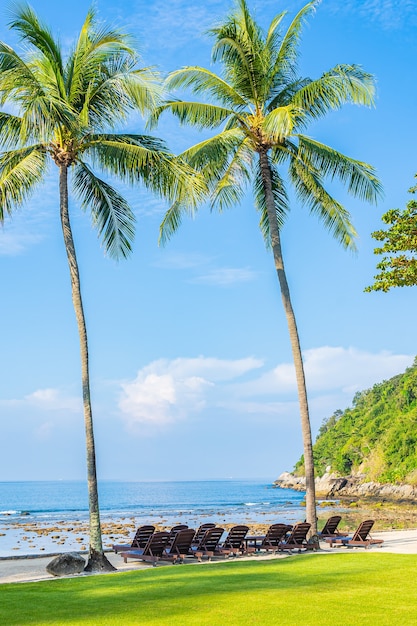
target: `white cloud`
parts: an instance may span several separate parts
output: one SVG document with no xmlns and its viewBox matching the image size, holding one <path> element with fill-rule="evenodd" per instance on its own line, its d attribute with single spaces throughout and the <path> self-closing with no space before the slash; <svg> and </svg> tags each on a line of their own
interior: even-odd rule
<svg viewBox="0 0 417 626">
<path fill-rule="evenodd" d="M 401 28 L 408 24 L 410 26 L 417 23 L 417 15 L 416 11 L 415 0 L 364 0 L 360 2 L 356 0 L 338 0 L 340 1 L 328 3 L 323 7 L 329 11 L 335 13 L 339 16 L 344 13 L 360 16 L 370 21 L 374 21 L 386 30 L 392 30 Z"/>
<path fill-rule="evenodd" d="M 119 401 L 119 407 L 129 427 L 133 428 L 140 424 L 159 426 L 168 424 L 185 418 L 205 408 L 210 400 L 211 392 L 227 383 L 253 370 L 262 366 L 262 361 L 250 357 L 234 361 L 212 358 L 199 357 L 190 359 L 180 358 L 172 361 L 164 360 L 155 361 L 138 372 L 135 380 L 121 384 L 122 391 Z"/>
<path fill-rule="evenodd" d="M 218 268 L 210 271 L 205 274 L 191 280 L 190 282 L 223 287 L 227 287 L 233 284 L 252 281 L 256 278 L 256 273 L 252 270 L 248 268 Z"/>
<path fill-rule="evenodd" d="M 16 232 L 13 228 L 8 232 L 3 229 L 0 233 L 0 255 L 5 256 L 16 256 L 22 253 L 28 248 L 41 242 L 43 238 L 41 235 L 35 235 L 22 232 Z"/>
<path fill-rule="evenodd" d="M 192 269 L 205 265 L 212 260 L 208 257 L 199 253 L 168 253 L 164 250 L 161 251 L 160 257 L 153 263 L 154 266 L 165 269 L 177 270 Z"/>
<path fill-rule="evenodd" d="M 48 411 L 54 411 L 61 410 L 73 412 L 80 412 L 82 408 L 81 399 L 78 397 L 68 396 L 61 392 L 60 390 L 51 388 L 46 388 L 37 390 L 27 395 L 22 399 L 5 400 L 0 403 L 5 406 L 25 406 Z"/>
<path fill-rule="evenodd" d="M 203 410 L 208 415 L 226 414 L 230 420 L 249 421 L 277 419 L 283 423 L 296 421 L 298 410 L 295 374 L 292 363 L 284 363 L 268 370 L 262 360 L 251 357 L 234 361 L 202 357 L 195 358 L 180 358 L 171 361 L 164 359 L 153 362 L 139 371 L 135 379 L 122 384 L 119 405 L 122 417 L 130 429 L 146 426 L 153 428 L 169 425 L 181 420 L 191 419 Z M 396 355 L 388 352 L 370 353 L 353 348 L 331 347 L 325 346 L 305 351 L 304 356 L 306 377 L 313 425 L 317 425 L 335 410 L 349 406 L 354 394 L 405 370 L 414 361 L 411 355 Z"/>
</svg>

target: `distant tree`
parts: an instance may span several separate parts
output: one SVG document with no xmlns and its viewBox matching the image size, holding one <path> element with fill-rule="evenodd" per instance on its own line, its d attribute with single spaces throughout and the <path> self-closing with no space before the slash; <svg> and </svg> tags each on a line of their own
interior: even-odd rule
<svg viewBox="0 0 417 626">
<path fill-rule="evenodd" d="M 129 256 L 134 234 L 134 215 L 127 201 L 108 183 L 97 176 L 88 160 L 96 167 L 129 183 L 141 181 L 152 190 L 172 198 L 180 191 L 182 176 L 180 167 L 161 141 L 149 136 L 113 132 L 134 109 L 144 112 L 155 105 L 158 93 L 155 77 L 149 70 L 137 68 L 137 55 L 125 34 L 96 23 L 93 9 L 89 11 L 76 43 L 65 63 L 59 44 L 28 5 L 15 8 L 10 28 L 17 33 L 24 45 L 22 57 L 5 43 L 0 42 L 0 105 L 8 104 L 13 113 L 0 110 L 0 222 L 26 200 L 35 187 L 41 183 L 50 161 L 58 167 L 60 216 L 72 287 L 72 296 L 78 327 L 81 354 L 82 386 L 86 439 L 90 522 L 90 544 L 87 570 L 114 569 L 103 554 L 99 509 L 93 425 L 90 392 L 87 334 L 83 308 L 79 273 L 69 215 L 68 178 L 71 174 L 73 190 L 83 209 L 90 210 L 93 226 L 97 229 L 105 250 L 112 257 L 117 259 Z"/>
<path fill-rule="evenodd" d="M 220 133 L 193 146 L 182 155 L 194 168 L 203 172 L 209 185 L 211 205 L 221 209 L 238 204 L 245 194 L 248 184 L 252 183 L 256 208 L 260 213 L 260 228 L 267 245 L 271 247 L 289 331 L 297 382 L 304 452 L 306 483 L 306 518 L 316 533 L 316 507 L 311 429 L 304 369 L 298 331 L 285 270 L 281 244 L 281 230 L 290 208 L 287 184 L 293 187 L 300 203 L 308 207 L 344 247 L 353 249 L 356 233 L 347 210 L 326 190 L 325 179 L 338 179 L 346 184 L 352 195 L 371 202 L 375 202 L 381 186 L 371 166 L 348 157 L 303 133 L 308 124 L 348 102 L 363 105 L 373 105 L 374 78 L 355 65 L 338 65 L 315 80 L 299 77 L 297 65 L 301 29 L 306 17 L 314 11 L 317 1 L 310 2 L 296 15 L 286 32 L 281 31 L 285 12 L 274 17 L 266 33 L 255 23 L 245 0 L 237 0 L 235 10 L 211 33 L 214 37 L 213 60 L 222 62 L 223 74 L 218 75 L 202 67 L 188 67 L 175 71 L 168 77 L 167 84 L 169 89 L 188 88 L 205 99 L 201 102 L 172 99 L 154 111 L 154 121 L 165 110 L 171 111 L 180 121 L 203 129 L 224 127 Z M 168 210 L 161 227 L 161 241 L 166 241 L 180 225 L 183 212 L 189 209 L 179 200 Z"/>
<path fill-rule="evenodd" d="M 386 254 L 376 266 L 380 273 L 374 276 L 374 284 L 366 288 L 365 292 L 376 291 L 382 291 L 387 292 L 393 287 L 413 286 L 417 285 L 417 201 L 413 199 L 408 202 L 406 209 L 391 209 L 382 216 L 382 221 L 390 227 L 386 230 L 379 230 L 372 233 L 372 237 L 377 241 L 384 242 L 382 246 L 374 249 L 374 253 L 380 255 Z M 409 193 L 416 193 L 417 187 L 411 187 Z"/>
</svg>

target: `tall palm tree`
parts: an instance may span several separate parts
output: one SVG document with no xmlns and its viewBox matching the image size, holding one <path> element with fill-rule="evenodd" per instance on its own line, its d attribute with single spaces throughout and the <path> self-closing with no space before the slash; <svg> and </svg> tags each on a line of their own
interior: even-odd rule
<svg viewBox="0 0 417 626">
<path fill-rule="evenodd" d="M 72 295 L 80 341 L 83 401 L 86 437 L 90 532 L 89 556 L 86 571 L 114 569 L 104 556 L 101 535 L 92 413 L 90 391 L 87 334 L 81 295 L 80 279 L 69 215 L 68 188 L 70 176 L 73 190 L 83 209 L 91 212 L 92 223 L 97 230 L 106 252 L 115 259 L 127 257 L 131 251 L 135 219 L 131 207 L 118 191 L 94 172 L 93 166 L 132 184 L 141 179 L 148 188 L 172 198 L 186 187 L 183 171 L 162 142 L 149 136 L 114 132 L 133 110 L 145 111 L 156 104 L 158 93 L 156 77 L 149 69 L 138 69 L 136 52 L 125 34 L 97 23 L 93 9 L 89 11 L 74 47 L 65 61 L 59 43 L 30 7 L 26 5 L 15 10 L 10 25 L 26 47 L 22 57 L 5 43 L 0 42 L 0 201 L 0 222 L 27 199 L 34 188 L 42 182 L 49 163 L 53 163 L 58 167 L 60 216 L 72 287 Z"/>
<path fill-rule="evenodd" d="M 252 182 L 256 208 L 260 213 L 260 227 L 267 245 L 271 246 L 287 321 L 295 367 L 302 428 L 306 483 L 306 516 L 312 527 L 312 532 L 316 532 L 315 486 L 311 431 L 305 377 L 298 332 L 285 271 L 281 245 L 281 229 L 289 210 L 288 183 L 292 185 L 299 201 L 319 217 L 329 231 L 347 248 L 354 248 L 355 231 L 348 212 L 325 188 L 325 178 L 338 179 L 347 184 L 350 194 L 374 203 L 380 191 L 380 185 L 371 166 L 348 157 L 301 133 L 308 124 L 347 102 L 369 106 L 373 104 L 374 82 L 371 76 L 355 65 L 338 65 L 315 80 L 299 77 L 297 67 L 300 33 L 304 20 L 314 11 L 317 1 L 310 2 L 298 13 L 286 31 L 280 33 L 285 12 L 274 17 L 267 32 L 263 32 L 250 13 L 245 0 L 237 0 L 235 8 L 221 25 L 209 31 L 215 40 L 212 53 L 213 61 L 222 63 L 221 76 L 203 67 L 188 67 L 172 72 L 167 79 L 168 89 L 189 89 L 204 96 L 204 102 L 171 99 L 155 109 L 151 120 L 155 125 L 162 112 L 168 110 L 182 122 L 207 130 L 224 126 L 219 133 L 193 146 L 181 155 L 194 167 L 205 174 L 210 190 L 210 204 L 221 209 L 234 205 L 243 198 L 248 183 Z M 183 213 L 191 209 L 179 198 L 168 211 L 161 226 L 161 241 L 165 242 L 180 225 Z"/>
</svg>

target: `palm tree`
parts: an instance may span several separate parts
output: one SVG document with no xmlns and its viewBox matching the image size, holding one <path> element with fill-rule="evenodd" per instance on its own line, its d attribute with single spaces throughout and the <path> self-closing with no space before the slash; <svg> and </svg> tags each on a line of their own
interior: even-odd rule
<svg viewBox="0 0 417 626">
<path fill-rule="evenodd" d="M 169 89 L 188 89 L 204 96 L 204 102 L 171 99 L 156 108 L 151 121 L 156 123 L 162 112 L 168 110 L 184 124 L 191 124 L 203 129 L 223 127 L 219 133 L 193 146 L 181 155 L 196 169 L 204 173 L 210 190 L 210 205 L 221 209 L 237 204 L 245 194 L 247 183 L 252 182 L 255 205 L 260 214 L 260 227 L 266 243 L 272 250 L 288 326 L 296 374 L 302 429 L 306 483 L 306 513 L 312 532 L 316 532 L 315 486 L 310 422 L 304 370 L 298 332 L 285 271 L 281 245 L 281 229 L 289 209 L 288 183 L 293 186 L 298 201 L 321 219 L 325 226 L 345 248 L 354 248 L 355 231 L 348 212 L 325 188 L 325 178 L 337 179 L 347 184 L 350 194 L 374 203 L 380 191 L 380 185 L 371 166 L 348 157 L 302 133 L 307 124 L 348 102 L 369 106 L 373 104 L 374 78 L 355 65 L 338 65 L 315 80 L 298 77 L 297 66 L 298 50 L 301 28 L 306 17 L 314 11 L 317 1 L 310 2 L 295 17 L 285 33 L 279 32 L 286 12 L 275 16 L 265 34 L 251 15 L 245 0 L 237 0 L 236 6 L 224 22 L 210 31 L 215 41 L 212 53 L 213 61 L 222 63 L 222 75 L 201 67 L 186 67 L 171 73 L 166 80 Z M 178 198 L 168 211 L 161 226 L 160 240 L 165 243 L 180 224 L 184 211 L 191 211 L 185 202 Z"/>
<path fill-rule="evenodd" d="M 93 223 L 108 254 L 115 259 L 128 257 L 134 234 L 134 215 L 127 201 L 107 182 L 95 174 L 92 167 L 99 167 L 106 175 L 113 175 L 129 183 L 142 180 L 147 187 L 169 197 L 171 193 L 180 194 L 185 185 L 181 167 L 168 151 L 163 142 L 149 136 L 114 132 L 133 110 L 144 112 L 156 104 L 158 93 L 156 77 L 149 69 L 138 69 L 136 54 L 125 34 L 97 24 L 93 10 L 89 11 L 74 47 L 65 61 L 59 44 L 28 5 L 15 10 L 9 27 L 18 34 L 27 51 L 21 56 L 5 43 L 0 42 L 0 103 L 10 109 L 0 111 L 0 222 L 26 200 L 35 187 L 42 182 L 49 163 L 54 163 L 58 167 L 60 216 L 71 281 L 73 303 L 78 326 L 81 356 L 82 388 L 86 438 L 90 533 L 89 557 L 86 570 L 91 571 L 114 569 L 104 556 L 101 536 L 92 412 L 90 394 L 88 342 L 81 293 L 79 271 L 69 217 L 68 180 L 70 175 L 73 190 L 83 209 L 89 209 Z"/>
</svg>

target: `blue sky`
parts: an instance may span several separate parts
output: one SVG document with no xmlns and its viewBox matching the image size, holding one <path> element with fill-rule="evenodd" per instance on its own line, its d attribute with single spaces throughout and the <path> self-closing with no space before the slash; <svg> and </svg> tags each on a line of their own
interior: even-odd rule
<svg viewBox="0 0 417 626">
<path fill-rule="evenodd" d="M 158 199 L 138 188 L 124 190 L 138 218 L 134 253 L 129 260 L 117 264 L 105 257 L 89 220 L 72 199 L 70 205 L 89 334 L 92 393 L 99 474 L 100 478 L 141 480 L 263 477 L 272 481 L 284 470 L 291 470 L 302 451 L 297 400 L 288 334 L 271 253 L 265 249 L 250 194 L 240 206 L 219 215 L 202 208 L 194 220 L 187 219 L 166 248 L 157 247 L 158 231 L 166 206 Z M 412 1 L 324 0 L 302 33 L 300 73 L 314 78 L 338 63 L 358 63 L 377 77 L 377 99 L 375 109 L 347 106 L 310 127 L 307 134 L 375 167 L 386 192 L 376 208 L 353 199 L 341 188 L 331 188 L 348 209 L 359 234 L 357 255 L 346 253 L 308 212 L 294 202 L 282 235 L 286 266 L 304 357 L 314 434 L 325 417 L 350 405 L 354 393 L 401 372 L 412 363 L 416 353 L 415 288 L 368 294 L 362 291 L 376 273 L 371 232 L 381 227 L 380 217 L 388 208 L 405 207 L 416 172 L 417 38 L 417 9 Z M 2 287 L 2 316 L 0 410 L 3 443 L 0 458 L 0 480 L 57 479 L 85 479 L 84 429 L 81 402 L 78 339 L 59 219 L 57 172 L 51 169 L 46 182 L 24 207 L 7 220 L 0 232 L 0 267 Z M 211 41 L 203 32 L 224 15 L 230 5 L 216 0 L 198 3 L 187 0 L 96 2 L 99 17 L 136 35 L 144 65 L 156 65 L 164 73 L 188 64 L 210 66 Z M 66 4 L 37 0 L 31 4 L 68 48 L 84 20 L 89 4 L 76 0 Z M 163 137 L 177 153 L 193 143 L 199 136 L 167 116 L 153 134 Z M 275 14 L 286 8 L 291 18 L 304 2 L 249 1 L 260 24 L 266 28 Z M 7 27 L 8 16 L 4 9 L 0 15 L 0 39 L 15 46 Z M 137 117 L 130 119 L 128 129 L 145 133 L 144 121 Z"/>
</svg>

